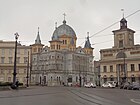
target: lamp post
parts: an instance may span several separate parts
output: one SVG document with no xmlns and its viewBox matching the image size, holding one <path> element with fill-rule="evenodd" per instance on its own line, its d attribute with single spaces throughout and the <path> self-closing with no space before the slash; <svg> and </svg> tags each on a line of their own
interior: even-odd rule
<svg viewBox="0 0 140 105">
<path fill-rule="evenodd" d="M 82 80 L 81 76 L 80 63 L 80 56 L 78 57 L 79 59 L 79 85 L 81 88 L 81 78 Z"/>
<path fill-rule="evenodd" d="M 125 56 L 126 58 L 125 53 L 125 48 L 124 46 L 123 52 L 124 56 L 123 54 L 124 59 L 123 57 L 124 61 L 123 59 L 124 67 L 124 73 L 123 82 L 126 82 L 126 69 L 125 65 L 126 67 L 125 60 Z"/>
<path fill-rule="evenodd" d="M 16 70 L 16 65 L 17 61 L 16 63 L 17 51 L 17 41 L 19 36 L 17 32 L 13 35 L 15 35 L 15 41 L 16 39 L 15 44 L 15 50 L 14 61 L 14 65 L 13 78 L 13 83 L 11 87 L 12 89 L 16 89 L 17 88 L 16 83 L 16 73 L 17 75 Z"/>
<path fill-rule="evenodd" d="M 28 78 L 29 80 L 29 52 L 28 50 L 28 55 L 27 68 L 27 77 L 26 75 L 27 81 L 26 85 L 28 88 L 29 85 L 28 80 L 29 82 Z"/>
</svg>

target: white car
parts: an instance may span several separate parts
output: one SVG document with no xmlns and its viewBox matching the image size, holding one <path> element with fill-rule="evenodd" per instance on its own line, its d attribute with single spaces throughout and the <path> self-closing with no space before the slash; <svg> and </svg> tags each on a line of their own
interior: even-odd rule
<svg viewBox="0 0 140 105">
<path fill-rule="evenodd" d="M 104 87 L 115 88 L 115 85 L 110 83 L 105 83 L 101 85 L 103 86 L 101 87 Z"/>
<path fill-rule="evenodd" d="M 92 83 L 88 83 L 84 85 L 84 87 L 89 88 L 96 88 L 96 84 Z"/>
</svg>

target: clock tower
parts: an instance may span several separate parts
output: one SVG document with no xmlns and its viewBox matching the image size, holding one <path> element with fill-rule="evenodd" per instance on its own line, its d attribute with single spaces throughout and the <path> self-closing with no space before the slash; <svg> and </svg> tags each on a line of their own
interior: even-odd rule
<svg viewBox="0 0 140 105">
<path fill-rule="evenodd" d="M 131 30 L 132 29 L 127 28 L 127 22 L 125 18 L 123 17 L 120 22 L 120 29 L 119 30 L 115 30 L 113 31 L 114 35 L 114 48 L 121 48 L 134 46 L 134 35 L 135 31 Z"/>
</svg>

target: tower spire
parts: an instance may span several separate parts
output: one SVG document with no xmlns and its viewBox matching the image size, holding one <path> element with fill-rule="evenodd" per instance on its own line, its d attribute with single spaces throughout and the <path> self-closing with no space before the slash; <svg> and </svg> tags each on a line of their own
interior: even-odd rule
<svg viewBox="0 0 140 105">
<path fill-rule="evenodd" d="M 35 41 L 35 44 L 41 44 L 40 36 L 39 31 L 39 26 L 38 28 L 38 32 L 37 37 Z"/>
<path fill-rule="evenodd" d="M 87 35 L 85 44 L 84 48 L 92 48 L 90 43 L 89 36 L 89 32 L 87 32 Z"/>
<path fill-rule="evenodd" d="M 38 28 L 38 36 L 39 34 L 39 26 Z"/>
</svg>

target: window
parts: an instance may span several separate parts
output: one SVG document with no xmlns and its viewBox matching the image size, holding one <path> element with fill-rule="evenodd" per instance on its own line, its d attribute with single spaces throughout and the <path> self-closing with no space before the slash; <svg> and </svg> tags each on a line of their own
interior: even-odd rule
<svg viewBox="0 0 140 105">
<path fill-rule="evenodd" d="M 20 54 L 20 49 L 17 49 L 17 54 Z"/>
<path fill-rule="evenodd" d="M 11 68 L 10 70 L 9 68 L 8 73 L 11 74 L 12 72 Z"/>
<path fill-rule="evenodd" d="M 0 70 L 1 72 L 0 73 L 3 74 L 4 74 L 4 70 L 2 69 Z"/>
<path fill-rule="evenodd" d="M 57 49 L 59 49 L 59 45 L 57 45 Z"/>
<path fill-rule="evenodd" d="M 67 40 L 65 40 L 65 44 L 67 44 Z"/>
<path fill-rule="evenodd" d="M 76 75 L 76 82 L 78 82 L 78 77 Z"/>
<path fill-rule="evenodd" d="M 11 77 L 8 77 L 8 82 L 11 82 Z"/>
<path fill-rule="evenodd" d="M 107 72 L 107 67 L 105 66 L 103 66 L 103 72 Z"/>
<path fill-rule="evenodd" d="M 24 57 L 24 63 L 27 63 L 27 57 Z"/>
<path fill-rule="evenodd" d="M 4 64 L 5 57 L 1 57 L 1 63 Z"/>
<path fill-rule="evenodd" d="M 113 66 L 111 64 L 110 68 L 110 72 L 113 72 Z"/>
<path fill-rule="evenodd" d="M 9 57 L 9 63 L 12 64 L 12 57 Z"/>
<path fill-rule="evenodd" d="M 123 40 L 119 40 L 119 47 L 123 47 Z"/>
<path fill-rule="evenodd" d="M 135 77 L 131 77 L 131 82 L 135 82 Z"/>
<path fill-rule="evenodd" d="M 139 72 L 140 70 L 140 64 L 138 64 Z"/>
<path fill-rule="evenodd" d="M 26 73 L 26 71 L 28 70 L 24 69 L 24 73 Z"/>
<path fill-rule="evenodd" d="M 9 49 L 9 55 L 12 56 L 12 54 L 13 50 L 11 49 Z"/>
<path fill-rule="evenodd" d="M 5 49 L 2 49 L 2 55 L 3 57 L 5 53 Z"/>
<path fill-rule="evenodd" d="M 17 57 L 17 63 L 20 63 L 20 57 Z"/>
<path fill-rule="evenodd" d="M 24 55 L 27 55 L 27 49 L 24 49 Z"/>
<path fill-rule="evenodd" d="M 37 49 L 35 48 L 34 47 L 33 52 L 37 52 Z"/>
<path fill-rule="evenodd" d="M 17 70 L 16 68 L 16 73 L 20 73 L 18 68 Z"/>
<path fill-rule="evenodd" d="M 135 67 L 134 64 L 131 64 L 131 71 L 135 71 Z"/>
</svg>

